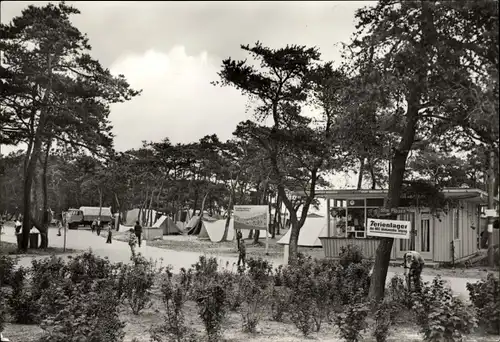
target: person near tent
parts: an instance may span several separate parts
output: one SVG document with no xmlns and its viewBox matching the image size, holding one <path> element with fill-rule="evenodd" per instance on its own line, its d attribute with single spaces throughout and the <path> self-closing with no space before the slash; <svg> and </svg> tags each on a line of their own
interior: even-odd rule
<svg viewBox="0 0 500 342">
<path fill-rule="evenodd" d="M 110 222 L 109 221 L 107 229 L 108 233 L 108 234 L 106 242 L 107 243 L 111 244 L 112 242 L 112 223 Z"/>
<path fill-rule="evenodd" d="M 132 257 L 133 258 L 135 258 L 135 249 L 138 241 L 135 230 L 132 228 L 130 228 L 129 231 L 129 238 L 128 242 L 131 249 Z"/>
<path fill-rule="evenodd" d="M 239 244 L 239 253 L 237 265 L 239 268 L 241 262 L 243 266 L 245 266 L 246 252 L 246 250 L 245 243 L 243 239 L 242 238 Z"/>
<path fill-rule="evenodd" d="M 142 227 L 139 222 L 140 221 L 136 221 L 136 223 L 134 227 L 135 234 L 137 238 L 139 248 L 141 247 L 141 243 Z"/>
<path fill-rule="evenodd" d="M 414 290 L 419 291 L 421 286 L 421 275 L 423 268 L 425 264 L 424 260 L 419 252 L 413 251 L 409 251 L 404 254 L 404 259 L 403 266 L 405 269 L 405 274 L 407 274 L 407 285 L 410 290 L 413 284 Z"/>
</svg>

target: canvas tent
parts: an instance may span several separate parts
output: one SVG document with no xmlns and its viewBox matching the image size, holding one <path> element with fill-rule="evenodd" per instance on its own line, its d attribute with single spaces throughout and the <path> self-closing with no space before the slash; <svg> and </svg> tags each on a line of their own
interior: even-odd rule
<svg viewBox="0 0 500 342">
<path fill-rule="evenodd" d="M 207 233 L 209 239 L 213 242 L 220 242 L 223 236 L 226 223 L 226 219 L 222 220 L 208 221 L 203 222 L 205 230 Z M 233 241 L 235 237 L 233 226 L 232 227 L 231 221 L 228 228 L 227 241 Z"/>
<path fill-rule="evenodd" d="M 298 246 L 309 247 L 322 247 L 319 237 L 327 237 L 328 231 L 327 223 L 325 218 L 314 218 L 307 218 L 304 223 L 304 224 L 299 233 Z M 277 242 L 278 244 L 287 245 L 289 244 L 291 229 L 289 229 L 285 235 Z"/>
<path fill-rule="evenodd" d="M 162 228 L 163 230 L 163 235 L 182 234 L 183 234 L 183 230 L 176 225 L 172 220 L 171 218 L 165 215 L 163 215 L 157 220 L 153 226 L 155 228 Z"/>
<path fill-rule="evenodd" d="M 142 215 L 140 215 L 141 211 L 139 208 L 137 208 L 126 211 L 123 216 L 123 225 L 128 226 L 134 226 L 136 222 L 136 221 L 140 221 L 142 224 Z M 153 224 L 156 220 L 157 213 L 156 210 L 152 210 L 152 214 Z M 142 213 L 143 215 L 147 215 L 149 214 L 149 210 L 143 210 Z"/>
</svg>

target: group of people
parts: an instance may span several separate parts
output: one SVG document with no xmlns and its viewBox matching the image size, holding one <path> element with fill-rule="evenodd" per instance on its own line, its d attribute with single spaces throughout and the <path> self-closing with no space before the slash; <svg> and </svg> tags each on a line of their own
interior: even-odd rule
<svg viewBox="0 0 500 342">
<path fill-rule="evenodd" d="M 136 223 L 134 227 L 129 230 L 129 242 L 128 242 L 131 249 L 132 257 L 135 257 L 135 251 L 136 245 L 138 245 L 140 249 L 142 241 L 142 229 L 143 229 L 138 220 Z"/>
<path fill-rule="evenodd" d="M 96 232 L 97 235 L 100 236 L 103 226 L 103 224 L 100 219 L 96 219 L 92 222 L 91 227 L 91 231 L 92 233 Z M 113 223 L 109 222 L 106 229 L 107 229 L 108 236 L 107 237 L 106 243 L 111 244 L 112 242 L 112 231 L 113 229 L 112 224 Z"/>
</svg>

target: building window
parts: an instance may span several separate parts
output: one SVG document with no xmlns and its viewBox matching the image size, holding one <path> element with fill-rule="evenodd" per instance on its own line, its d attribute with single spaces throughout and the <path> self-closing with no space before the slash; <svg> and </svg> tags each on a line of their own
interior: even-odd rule
<svg viewBox="0 0 500 342">
<path fill-rule="evenodd" d="M 430 219 L 426 218 L 428 219 L 422 219 L 421 222 L 421 244 L 420 248 L 421 252 L 430 252 Z"/>
</svg>

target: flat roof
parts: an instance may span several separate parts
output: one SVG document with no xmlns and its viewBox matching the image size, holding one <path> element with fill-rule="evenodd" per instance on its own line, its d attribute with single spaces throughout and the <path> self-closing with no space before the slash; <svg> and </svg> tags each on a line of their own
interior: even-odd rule
<svg viewBox="0 0 500 342">
<path fill-rule="evenodd" d="M 339 199 L 345 199 L 347 200 L 352 199 L 375 198 L 381 198 L 386 197 L 388 193 L 388 189 L 363 189 L 359 190 L 355 189 L 327 189 L 323 190 L 316 190 L 316 197 L 320 198 Z M 480 204 L 487 204 L 488 200 L 488 193 L 480 189 L 470 188 L 445 188 L 441 191 L 446 198 L 461 199 L 466 200 Z M 494 198 L 497 203 L 499 198 Z M 300 195 L 300 191 L 295 194 Z"/>
</svg>

